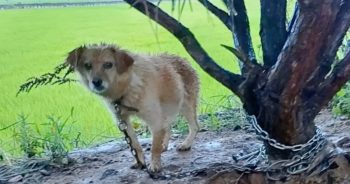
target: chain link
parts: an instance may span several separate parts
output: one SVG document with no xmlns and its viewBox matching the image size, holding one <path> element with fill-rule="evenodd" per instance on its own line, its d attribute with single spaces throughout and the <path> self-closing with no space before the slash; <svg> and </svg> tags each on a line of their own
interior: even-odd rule
<svg viewBox="0 0 350 184">
<path fill-rule="evenodd" d="M 118 127 L 121 132 L 123 132 L 125 141 L 129 145 L 130 149 L 131 152 L 134 157 L 135 158 L 138 165 L 143 165 L 142 161 L 138 158 L 140 158 L 137 151 L 136 150 L 133 146 L 132 143 L 132 141 L 127 131 L 128 126 L 126 121 L 123 120 L 121 116 L 121 108 L 117 105 L 119 104 L 115 104 L 114 106 L 116 113 L 117 119 L 119 120 Z M 142 157 L 144 156 L 142 155 L 141 155 Z"/>
<path fill-rule="evenodd" d="M 316 128 L 316 133 L 308 142 L 304 144 L 300 144 L 291 146 L 282 144 L 274 139 L 270 138 L 268 133 L 261 128 L 258 124 L 255 116 L 247 116 L 247 119 L 256 132 L 258 136 L 258 138 L 264 141 L 270 146 L 276 149 L 281 150 L 288 150 L 293 152 L 294 156 L 290 159 L 274 161 L 269 160 L 266 153 L 265 146 L 261 146 L 258 150 L 251 153 L 245 156 L 241 157 L 237 157 L 233 156 L 234 161 L 236 162 L 234 165 L 237 170 L 244 172 L 257 172 L 262 171 L 266 173 L 269 180 L 278 181 L 285 181 L 289 179 L 293 175 L 304 173 L 310 169 L 311 165 L 316 158 L 316 157 L 324 148 L 327 143 L 319 128 Z M 239 161 L 242 164 L 238 164 Z M 260 161 L 255 161 L 260 159 Z M 251 159 L 255 157 L 253 160 Z"/>
<path fill-rule="evenodd" d="M 273 147 L 280 150 L 289 150 L 295 152 L 301 151 L 302 150 L 313 145 L 314 143 L 320 141 L 322 138 L 323 140 L 323 134 L 322 136 L 321 131 L 318 127 L 316 130 L 316 133 L 307 143 L 303 144 L 292 145 L 292 146 L 282 144 L 276 141 L 275 139 L 269 138 L 269 134 L 258 125 L 255 115 L 251 116 L 247 116 L 248 120 L 249 121 L 250 121 L 253 127 L 256 131 L 260 139 L 267 142 Z"/>
</svg>

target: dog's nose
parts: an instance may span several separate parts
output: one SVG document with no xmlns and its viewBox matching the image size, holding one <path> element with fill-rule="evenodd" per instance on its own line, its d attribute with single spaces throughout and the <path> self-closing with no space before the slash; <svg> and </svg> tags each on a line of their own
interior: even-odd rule
<svg viewBox="0 0 350 184">
<path fill-rule="evenodd" d="M 92 82 L 95 87 L 100 87 L 102 84 L 102 80 L 100 79 L 93 79 Z"/>
</svg>

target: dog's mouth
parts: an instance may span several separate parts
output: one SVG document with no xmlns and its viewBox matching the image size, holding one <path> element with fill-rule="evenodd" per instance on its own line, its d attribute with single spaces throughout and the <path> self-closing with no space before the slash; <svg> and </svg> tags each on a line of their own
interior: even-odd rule
<svg viewBox="0 0 350 184">
<path fill-rule="evenodd" d="M 97 87 L 93 87 L 93 89 L 92 89 L 94 93 L 100 94 L 106 91 L 106 88 L 103 86 L 99 86 Z"/>
<path fill-rule="evenodd" d="M 91 83 L 90 82 L 90 86 L 89 86 L 91 91 L 97 94 L 101 94 L 105 92 L 107 89 L 105 85 L 101 84 L 102 85 L 97 85 L 97 86 Z"/>
</svg>

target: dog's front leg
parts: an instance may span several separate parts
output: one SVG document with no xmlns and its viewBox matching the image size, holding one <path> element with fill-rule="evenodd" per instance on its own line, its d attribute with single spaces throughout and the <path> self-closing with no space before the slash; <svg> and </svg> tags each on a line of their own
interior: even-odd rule
<svg viewBox="0 0 350 184">
<path fill-rule="evenodd" d="M 126 128 L 127 133 L 130 138 L 132 148 L 136 151 L 137 159 L 133 165 L 130 167 L 133 169 L 141 169 L 146 168 L 146 166 L 144 158 L 144 154 L 142 148 L 139 143 L 137 139 L 137 137 L 128 116 L 124 115 L 121 116 L 123 122 L 124 120 L 127 124 L 127 130 Z"/>
<path fill-rule="evenodd" d="M 161 154 L 163 151 L 163 141 L 166 133 L 166 129 L 159 129 L 159 127 L 157 127 L 152 130 L 151 128 L 152 134 L 152 139 L 151 158 L 151 162 L 148 169 L 150 173 L 156 173 L 160 171 L 161 169 Z"/>
</svg>

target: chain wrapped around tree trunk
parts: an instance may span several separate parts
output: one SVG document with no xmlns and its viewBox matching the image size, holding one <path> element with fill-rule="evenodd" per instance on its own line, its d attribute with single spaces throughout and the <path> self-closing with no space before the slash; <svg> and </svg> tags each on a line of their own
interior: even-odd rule
<svg viewBox="0 0 350 184">
<path fill-rule="evenodd" d="M 320 152 L 323 151 L 327 143 L 319 128 L 316 129 L 316 133 L 307 143 L 290 146 L 286 145 L 280 143 L 274 139 L 270 138 L 268 133 L 261 128 L 258 124 L 255 115 L 251 116 L 247 116 L 247 120 L 255 131 L 259 139 L 263 141 L 270 146 L 279 150 L 288 150 L 294 153 L 294 155 L 291 159 L 281 160 L 269 160 L 264 145 L 261 146 L 258 150 L 248 154 L 244 156 L 237 156 L 233 155 L 233 160 L 236 162 L 233 165 L 236 170 L 247 173 L 256 172 L 262 172 L 266 173 L 268 179 L 274 181 L 285 181 L 289 180 L 292 175 L 304 174 L 309 175 L 308 170 L 309 172 L 311 166 L 317 157 Z"/>
</svg>

